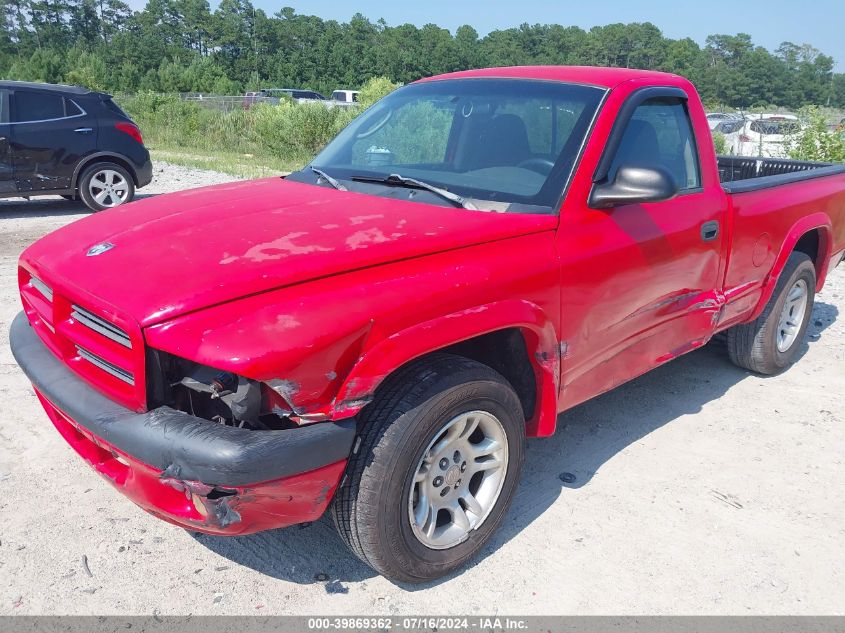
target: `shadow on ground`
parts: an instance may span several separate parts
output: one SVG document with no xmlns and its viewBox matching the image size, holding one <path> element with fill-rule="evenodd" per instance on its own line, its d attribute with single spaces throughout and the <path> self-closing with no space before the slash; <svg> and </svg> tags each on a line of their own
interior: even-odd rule
<svg viewBox="0 0 845 633">
<path fill-rule="evenodd" d="M 21 219 L 69 216 L 93 213 L 79 200 L 66 200 L 57 196 L 39 197 L 28 200 L 20 198 L 0 199 L 0 220 L 7 219 Z M 133 202 L 149 197 L 153 197 L 159 194 L 141 193 L 136 193 Z"/>
<path fill-rule="evenodd" d="M 603 465 L 621 451 L 664 425 L 677 422 L 681 416 L 698 413 L 704 405 L 719 398 L 751 374 L 729 363 L 723 341 L 715 340 L 711 344 L 573 409 L 559 418 L 557 432 L 552 438 L 529 440 L 522 480 L 513 505 L 503 525 L 473 564 L 477 565 L 528 526 L 569 489 L 585 486 Z M 276 578 L 303 584 L 323 582 L 328 593 L 349 591 L 343 583 L 363 580 L 376 575 L 348 551 L 335 532 L 329 520 L 325 517 L 312 525 L 272 531 L 245 537 L 229 538 L 196 535 L 198 541 L 222 556 Z M 815 306 L 801 356 L 839 316 L 836 306 L 818 301 Z M 401 585 L 408 590 L 424 589 L 447 581 L 462 571 L 440 580 L 422 585 Z"/>
</svg>

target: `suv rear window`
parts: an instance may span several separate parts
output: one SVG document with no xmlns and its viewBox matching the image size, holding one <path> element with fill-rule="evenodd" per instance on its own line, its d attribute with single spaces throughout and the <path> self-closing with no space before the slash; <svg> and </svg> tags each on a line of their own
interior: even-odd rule
<svg viewBox="0 0 845 633">
<path fill-rule="evenodd" d="M 84 113 L 80 107 L 73 101 L 69 99 L 65 98 L 65 104 L 66 116 L 69 117 L 83 115 Z"/>
<path fill-rule="evenodd" d="M 32 122 L 63 118 L 65 117 L 64 99 L 61 95 L 44 92 L 15 91 L 13 97 L 14 104 L 12 121 L 17 122 Z"/>
<path fill-rule="evenodd" d="M 765 119 L 752 122 L 750 126 L 751 131 L 766 135 L 773 135 L 794 134 L 800 130 L 800 126 L 797 120 L 791 119 Z"/>
</svg>

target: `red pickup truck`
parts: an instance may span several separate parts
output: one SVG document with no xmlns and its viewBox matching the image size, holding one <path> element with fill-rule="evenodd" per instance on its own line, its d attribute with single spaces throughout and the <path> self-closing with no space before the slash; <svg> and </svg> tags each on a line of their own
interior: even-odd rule
<svg viewBox="0 0 845 633">
<path fill-rule="evenodd" d="M 360 115 L 304 169 L 287 177 L 233 183 L 152 198 L 84 218 L 39 240 L 20 256 L 19 283 L 24 309 L 11 326 L 11 346 L 55 427 L 89 464 L 142 508 L 171 523 L 211 534 L 235 535 L 313 521 L 329 508 L 342 538 L 362 560 L 390 579 L 417 583 L 450 573 L 477 553 L 503 519 L 518 484 L 526 437 L 550 436 L 559 413 L 702 345 L 724 331 L 731 360 L 750 371 L 771 375 L 784 369 L 798 357 L 816 293 L 845 253 L 845 166 L 783 160 L 716 156 L 701 103 L 691 83 L 674 75 L 624 69 L 525 66 L 461 72 L 427 79 L 399 89 Z"/>
</svg>

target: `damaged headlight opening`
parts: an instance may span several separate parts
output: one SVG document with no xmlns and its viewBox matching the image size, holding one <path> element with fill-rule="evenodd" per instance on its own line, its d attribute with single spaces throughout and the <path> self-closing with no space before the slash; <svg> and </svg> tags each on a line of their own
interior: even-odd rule
<svg viewBox="0 0 845 633">
<path fill-rule="evenodd" d="M 281 395 L 266 384 L 225 371 L 199 364 L 161 351 L 149 349 L 147 353 L 147 402 L 150 409 L 165 406 L 224 425 L 257 430 L 276 430 L 298 427 L 297 420 L 291 419 L 292 411 L 290 406 Z"/>
</svg>

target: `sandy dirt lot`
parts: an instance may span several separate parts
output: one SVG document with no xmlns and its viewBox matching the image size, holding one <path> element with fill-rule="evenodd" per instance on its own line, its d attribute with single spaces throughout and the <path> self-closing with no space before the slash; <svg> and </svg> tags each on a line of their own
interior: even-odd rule
<svg viewBox="0 0 845 633">
<path fill-rule="evenodd" d="M 0 201 L 0 614 L 600 614 L 845 614 L 845 327 L 845 267 L 834 272 L 817 302 L 801 362 L 779 377 L 761 378 L 732 366 L 715 343 L 563 415 L 555 438 L 530 441 L 520 492 L 500 533 L 470 569 L 423 588 L 396 586 L 378 576 L 347 552 L 326 518 L 311 525 L 232 539 L 192 534 L 154 519 L 130 503 L 86 466 L 56 434 L 8 349 L 8 327 L 19 306 L 16 290 L 16 260 L 22 249 L 40 236 L 84 215 L 81 205 L 57 200 Z M 146 195 L 231 179 L 223 175 L 160 165 L 154 184 L 142 192 Z"/>
</svg>

